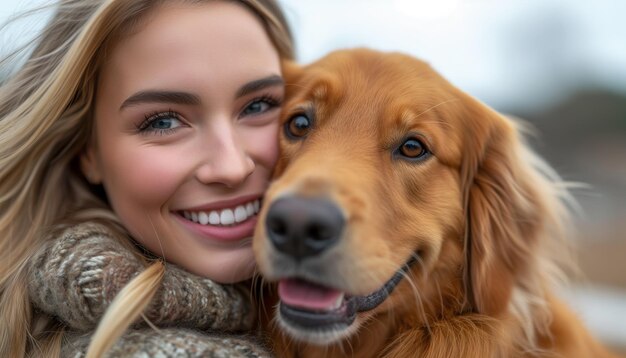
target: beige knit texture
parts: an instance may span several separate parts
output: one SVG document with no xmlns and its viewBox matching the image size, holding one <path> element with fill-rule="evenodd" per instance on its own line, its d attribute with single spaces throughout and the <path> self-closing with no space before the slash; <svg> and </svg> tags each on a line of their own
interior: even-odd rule
<svg viewBox="0 0 626 358">
<path fill-rule="evenodd" d="M 270 357 L 268 353 L 255 343 L 251 337 L 219 335 L 208 335 L 198 332 L 182 329 L 169 328 L 157 332 L 151 329 L 133 330 L 126 333 L 111 350 L 107 352 L 106 357 L 134 357 L 151 358 L 155 357 L 190 358 L 206 357 L 211 358 L 235 358 Z M 69 336 L 61 351 L 61 357 L 81 358 L 85 356 L 90 336 L 86 334 Z"/>
<path fill-rule="evenodd" d="M 161 329 L 157 332 L 146 326 L 141 319 L 120 339 L 109 354 L 113 356 L 162 357 L 256 357 L 267 356 L 261 345 L 256 344 L 250 336 L 225 336 L 224 333 L 243 332 L 251 329 L 255 318 L 248 290 L 240 285 L 222 285 L 187 272 L 171 264 L 167 264 L 162 285 L 145 313 L 149 320 Z M 85 223 L 65 229 L 58 237 L 49 238 L 44 246 L 31 260 L 29 286 L 30 299 L 36 308 L 63 321 L 73 333 L 67 337 L 62 356 L 81 357 L 88 345 L 90 332 L 94 330 L 110 303 L 126 284 L 144 268 L 141 262 L 115 239 L 110 231 L 103 224 Z"/>
</svg>

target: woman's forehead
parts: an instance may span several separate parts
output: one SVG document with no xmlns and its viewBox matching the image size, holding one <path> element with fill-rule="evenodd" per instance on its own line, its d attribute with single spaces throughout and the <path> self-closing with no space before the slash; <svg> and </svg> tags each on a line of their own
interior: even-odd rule
<svg viewBox="0 0 626 358">
<path fill-rule="evenodd" d="M 248 81 L 274 74 L 280 74 L 280 58 L 259 20 L 244 7 L 226 2 L 218 1 L 200 5 L 169 5 L 158 8 L 138 31 L 122 40 L 112 48 L 100 74 L 100 89 L 122 96 L 138 90 L 168 87 L 168 89 L 195 88 L 200 92 L 209 87 L 213 90 L 232 91 Z"/>
</svg>

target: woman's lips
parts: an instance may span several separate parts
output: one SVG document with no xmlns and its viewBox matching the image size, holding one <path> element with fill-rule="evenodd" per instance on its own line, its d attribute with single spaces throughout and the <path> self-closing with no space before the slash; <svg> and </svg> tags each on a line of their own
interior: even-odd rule
<svg viewBox="0 0 626 358">
<path fill-rule="evenodd" d="M 178 210 L 171 212 L 186 228 L 203 237 L 209 240 L 223 242 L 233 242 L 252 237 L 261 203 L 261 198 L 257 195 L 249 195 L 233 199 L 217 202 L 211 204 L 188 209 Z"/>
<path fill-rule="evenodd" d="M 255 215 L 260 211 L 260 199 L 250 201 L 241 203 L 233 207 L 211 210 L 190 211 L 184 210 L 178 213 L 188 220 L 204 225 L 227 226 L 242 222 Z"/>
<path fill-rule="evenodd" d="M 178 213 L 174 213 L 175 218 L 184 225 L 188 229 L 211 241 L 214 241 L 226 243 L 240 241 L 240 240 L 252 237 L 257 221 L 257 216 L 256 214 L 239 223 L 225 226 L 217 225 L 203 225 L 187 219 Z"/>
</svg>

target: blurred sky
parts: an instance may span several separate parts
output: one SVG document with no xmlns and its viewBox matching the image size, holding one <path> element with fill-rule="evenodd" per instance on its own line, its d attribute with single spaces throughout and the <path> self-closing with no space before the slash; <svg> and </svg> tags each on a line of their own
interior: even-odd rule
<svg viewBox="0 0 626 358">
<path fill-rule="evenodd" d="M 499 109 L 513 109 L 531 107 L 541 108 L 563 98 L 581 85 L 603 87 L 626 93 L 626 0 L 352 0 L 279 0 L 285 8 L 296 36 L 299 60 L 309 62 L 334 49 L 359 46 L 410 53 L 429 62 L 456 85 Z M 3 33 L 1 51 L 41 25 L 43 17 L 30 20 Z M 20 10 L 24 10 L 46 1 L 40 0 L 0 0 L 0 21 Z"/>
<path fill-rule="evenodd" d="M 320 0 L 314 1 L 282 0 L 297 37 L 300 59 L 307 62 L 335 48 L 365 46 L 381 49 L 407 52 L 426 60 L 458 86 L 497 107 L 515 108 L 529 104 L 540 106 L 568 95 L 564 91 L 574 89 L 582 84 L 604 86 L 626 91 L 626 0 L 410 0 Z"/>
</svg>

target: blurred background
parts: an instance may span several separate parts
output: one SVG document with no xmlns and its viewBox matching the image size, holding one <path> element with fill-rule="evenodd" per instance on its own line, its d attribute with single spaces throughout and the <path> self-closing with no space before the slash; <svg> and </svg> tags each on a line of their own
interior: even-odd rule
<svg viewBox="0 0 626 358">
<path fill-rule="evenodd" d="M 604 341 L 626 355 L 626 19 L 626 0 L 388 0 L 279 0 L 284 7 L 294 31 L 299 62 L 308 63 L 334 49 L 363 46 L 384 50 L 406 52 L 427 61 L 454 84 L 498 110 L 530 121 L 538 131 L 531 141 L 536 150 L 552 164 L 565 180 L 586 183 L 588 187 L 572 191 L 582 209 L 575 216 L 571 230 L 572 241 L 576 243 L 582 274 L 563 293 L 592 330 Z M 0 34 L 0 56 L 27 40 L 45 21 L 45 14 L 14 23 Z M 0 4 L 0 21 L 44 1 L 2 0 Z"/>
</svg>

